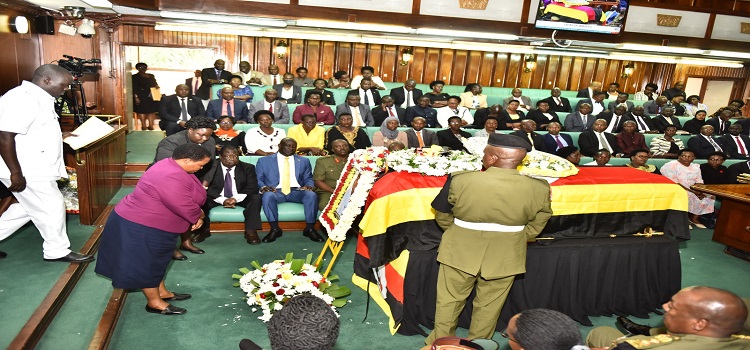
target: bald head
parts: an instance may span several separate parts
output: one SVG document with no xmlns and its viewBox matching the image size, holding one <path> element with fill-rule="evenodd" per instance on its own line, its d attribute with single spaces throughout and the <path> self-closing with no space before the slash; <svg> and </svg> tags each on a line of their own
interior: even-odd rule
<svg viewBox="0 0 750 350">
<path fill-rule="evenodd" d="M 51 96 L 56 97 L 60 96 L 73 81 L 73 77 L 71 73 L 65 69 L 57 65 L 51 64 L 46 64 L 37 68 L 34 73 L 32 80 L 32 82 L 50 94 Z"/>
<path fill-rule="evenodd" d="M 733 293 L 725 290 L 703 286 L 686 287 L 676 294 L 669 303 L 665 304 L 666 313 L 664 323 L 668 330 L 673 333 L 693 334 L 716 338 L 726 338 L 741 331 L 748 315 L 748 310 L 742 299 Z"/>
<path fill-rule="evenodd" d="M 505 169 L 516 169 L 526 156 L 526 150 L 518 148 L 509 148 L 487 145 L 484 151 L 483 164 L 485 168 L 494 167 Z"/>
</svg>

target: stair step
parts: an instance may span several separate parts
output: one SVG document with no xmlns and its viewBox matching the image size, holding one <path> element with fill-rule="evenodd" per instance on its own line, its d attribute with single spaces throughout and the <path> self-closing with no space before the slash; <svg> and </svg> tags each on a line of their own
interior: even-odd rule
<svg viewBox="0 0 750 350">
<path fill-rule="evenodd" d="M 147 163 L 126 163 L 125 166 L 125 171 L 128 172 L 142 172 L 146 170 L 149 164 Z"/>
<path fill-rule="evenodd" d="M 144 171 L 127 171 L 123 173 L 123 186 L 135 186 L 142 175 L 143 175 Z"/>
</svg>

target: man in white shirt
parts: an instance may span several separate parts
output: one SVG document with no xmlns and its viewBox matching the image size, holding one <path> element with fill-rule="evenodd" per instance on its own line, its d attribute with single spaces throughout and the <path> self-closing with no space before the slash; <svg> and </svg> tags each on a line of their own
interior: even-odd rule
<svg viewBox="0 0 750 350">
<path fill-rule="evenodd" d="M 462 126 L 465 126 L 474 123 L 474 118 L 467 107 L 458 106 L 461 100 L 458 96 L 451 96 L 448 100 L 448 105 L 437 109 L 437 115 L 438 123 L 444 128 L 448 128 L 448 119 L 451 117 L 457 117 L 461 118 L 461 122 Z"/>
<path fill-rule="evenodd" d="M 390 96 L 394 99 L 395 105 L 405 109 L 409 107 L 417 105 L 417 102 L 423 94 L 422 90 L 415 88 L 417 82 L 413 79 L 409 79 L 404 82 L 404 87 L 395 88 L 390 91 Z"/>
<path fill-rule="evenodd" d="M 57 180 L 67 176 L 63 159 L 63 139 L 71 133 L 61 133 L 57 115 L 54 109 L 54 102 L 68 87 L 74 81 L 71 73 L 58 65 L 46 64 L 36 69 L 31 82 L 23 80 L 22 85 L 10 90 L 0 100 L 0 180 L 13 194 L 18 202 L 10 206 L 0 217 L 0 241 L 4 240 L 30 221 L 34 223 L 44 240 L 43 253 L 45 261 L 78 262 L 88 262 L 94 260 L 93 255 L 86 255 L 71 251 L 66 229 L 66 215 L 64 199 L 57 185 Z M 0 258 L 4 258 L 7 254 L 1 253 Z"/>
<path fill-rule="evenodd" d="M 159 125 L 160 129 L 165 130 L 166 137 L 186 129 L 185 123 L 193 117 L 201 115 L 205 116 L 206 112 L 200 99 L 189 95 L 189 87 L 184 84 L 180 84 L 176 87 L 174 95 L 164 97 L 161 102 L 159 111 L 160 119 Z"/>
<path fill-rule="evenodd" d="M 361 71 L 361 75 L 358 75 L 354 77 L 351 83 L 351 88 L 356 89 L 360 87 L 361 82 L 363 78 L 370 78 L 373 83 L 371 87 L 380 90 L 384 90 L 386 89 L 385 85 L 383 81 L 380 77 L 374 75 L 374 68 L 370 66 L 363 66 L 360 71 Z"/>
<path fill-rule="evenodd" d="M 372 87 L 373 83 L 370 78 L 365 78 L 361 80 L 359 88 L 355 89 L 349 91 L 347 95 L 358 95 L 362 104 L 367 106 L 371 108 L 377 105 L 381 104 L 382 100 L 378 91 Z"/>
</svg>

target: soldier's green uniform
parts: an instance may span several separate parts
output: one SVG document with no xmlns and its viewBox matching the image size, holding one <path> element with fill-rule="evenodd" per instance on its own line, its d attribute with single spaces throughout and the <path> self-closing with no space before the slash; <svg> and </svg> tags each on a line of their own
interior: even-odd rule
<svg viewBox="0 0 750 350">
<path fill-rule="evenodd" d="M 332 188 L 336 189 L 337 182 L 347 162 L 345 161 L 341 161 L 337 162 L 335 156 L 331 155 L 318 158 L 316 162 L 314 171 L 313 172 L 313 180 L 319 180 L 323 181 Z M 332 194 L 332 193 L 316 188 L 315 192 L 318 194 L 319 210 L 323 210 L 328 203 Z"/>
<path fill-rule="evenodd" d="M 650 336 L 640 336 L 625 337 L 621 332 L 614 328 L 610 327 L 597 327 L 590 332 L 586 342 L 589 347 L 608 347 L 611 349 L 623 350 L 646 349 L 675 350 L 750 350 L 750 337 L 741 335 L 734 335 L 728 338 L 714 338 L 689 334 L 661 334 Z"/>
<path fill-rule="evenodd" d="M 440 194 L 444 194 L 447 188 L 448 195 L 438 196 L 434 202 L 438 224 L 445 230 L 439 247 L 438 260 L 441 264 L 438 278 L 435 328 L 425 342 L 429 344 L 441 337 L 454 335 L 459 316 L 472 289 L 476 288 L 469 338 L 491 338 L 494 333 L 498 318 L 515 276 L 525 272 L 527 240 L 537 237 L 552 214 L 550 203 L 550 188 L 548 182 L 521 175 L 517 170 L 491 167 L 483 172 L 469 172 L 454 174 Z"/>
</svg>

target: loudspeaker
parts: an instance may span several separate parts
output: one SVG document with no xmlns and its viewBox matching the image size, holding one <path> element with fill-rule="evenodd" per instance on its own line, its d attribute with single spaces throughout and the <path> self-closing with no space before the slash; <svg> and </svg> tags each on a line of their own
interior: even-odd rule
<svg viewBox="0 0 750 350">
<path fill-rule="evenodd" d="M 54 22 L 54 18 L 51 16 L 39 16 L 34 18 L 33 25 L 34 23 L 34 28 L 33 33 L 52 35 L 55 34 Z"/>
</svg>

